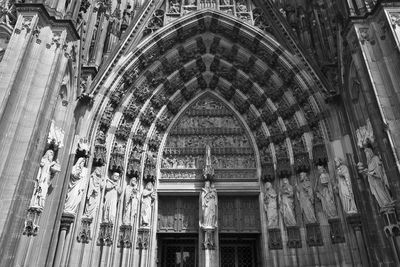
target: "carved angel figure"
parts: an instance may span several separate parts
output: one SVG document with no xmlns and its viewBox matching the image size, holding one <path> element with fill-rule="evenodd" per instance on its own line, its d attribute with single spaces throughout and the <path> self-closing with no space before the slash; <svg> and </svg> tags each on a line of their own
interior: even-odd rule
<svg viewBox="0 0 400 267">
<path fill-rule="evenodd" d="M 278 228 L 278 217 L 277 198 L 277 194 L 272 185 L 269 181 L 265 184 L 266 190 L 264 198 L 264 209 L 267 215 L 268 223 L 268 228 Z"/>
<path fill-rule="evenodd" d="M 101 175 L 101 169 L 100 167 L 96 167 L 92 174 L 91 173 L 89 184 L 89 188 L 87 193 L 87 197 L 84 215 L 89 218 L 93 218 L 93 217 L 99 205 L 101 190 L 103 187 L 103 183 Z"/>
<path fill-rule="evenodd" d="M 341 200 L 344 212 L 347 214 L 353 214 L 358 212 L 355 202 L 352 187 L 350 175 L 348 167 L 344 164 L 343 163 L 342 159 L 338 158 L 335 158 L 336 170 L 337 174 L 338 186 L 339 196 Z"/>
<path fill-rule="evenodd" d="M 44 207 L 47 194 L 50 183 L 50 179 L 52 178 L 52 174 L 60 171 L 60 165 L 55 161 L 53 161 L 54 157 L 54 152 L 51 150 L 47 150 L 45 154 L 42 158 L 40 164 L 40 168 L 35 182 L 35 186 L 34 193 L 32 197 L 30 207 L 38 208 L 43 209 Z"/>
<path fill-rule="evenodd" d="M 126 225 L 130 225 L 133 223 L 137 213 L 137 208 L 139 200 L 139 195 L 137 182 L 136 178 L 132 178 L 127 186 L 125 190 L 124 210 L 123 215 L 123 224 Z"/>
<path fill-rule="evenodd" d="M 298 197 L 303 214 L 305 219 L 307 223 L 315 223 L 317 220 L 315 215 L 314 206 L 314 194 L 311 182 L 309 177 L 306 172 L 301 172 L 300 175 L 300 183 L 298 189 Z"/>
<path fill-rule="evenodd" d="M 294 191 L 293 186 L 289 185 L 289 181 L 286 177 L 282 180 L 282 184 L 280 192 L 280 211 L 283 217 L 283 221 L 286 226 L 295 226 L 296 224 L 296 220 L 294 210 Z"/>
<path fill-rule="evenodd" d="M 117 205 L 119 196 L 121 193 L 121 189 L 119 185 L 118 184 L 120 178 L 120 174 L 116 171 L 111 177 L 111 179 L 107 179 L 106 181 L 105 188 L 105 194 L 104 198 L 105 200 L 103 208 L 103 218 L 102 222 L 113 223 L 115 222 L 115 219 L 117 211 Z"/>
<path fill-rule="evenodd" d="M 210 181 L 207 180 L 203 189 L 202 190 L 201 198 L 202 208 L 202 221 L 201 226 L 204 228 L 215 228 L 217 225 L 217 192 L 215 188 L 215 186 L 210 184 Z"/>
<path fill-rule="evenodd" d="M 79 205 L 81 201 L 84 190 L 85 182 L 86 171 L 85 164 L 85 158 L 81 157 L 77 161 L 73 167 L 71 172 L 67 195 L 64 207 L 64 212 L 74 214 L 76 214 Z"/>
<path fill-rule="evenodd" d="M 151 214 L 152 204 L 155 198 L 155 196 L 154 187 L 152 182 L 148 182 L 145 187 L 142 194 L 141 207 L 141 226 L 144 227 L 150 227 Z"/>
<path fill-rule="evenodd" d="M 319 178 L 319 186 L 318 190 L 316 194 L 317 196 L 320 200 L 321 201 L 323 210 L 327 217 L 329 219 L 338 217 L 337 210 L 335 204 L 333 192 L 329 174 L 324 166 L 318 166 L 318 171 L 320 175 Z"/>
<path fill-rule="evenodd" d="M 380 208 L 386 207 L 390 205 L 394 202 L 388 190 L 388 183 L 385 171 L 381 160 L 378 156 L 374 154 L 373 149 L 367 146 L 364 150 L 367 160 L 368 168 L 364 168 L 363 163 L 358 163 L 358 167 L 360 172 L 367 175 L 370 188 L 371 192 L 374 196 Z"/>
</svg>

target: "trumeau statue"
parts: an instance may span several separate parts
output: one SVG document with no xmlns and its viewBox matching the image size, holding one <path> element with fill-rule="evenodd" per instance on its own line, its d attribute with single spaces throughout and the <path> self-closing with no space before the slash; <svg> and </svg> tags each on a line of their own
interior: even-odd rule
<svg viewBox="0 0 400 267">
<path fill-rule="evenodd" d="M 76 214 L 79 205 L 81 201 L 84 190 L 85 184 L 86 169 L 85 166 L 85 158 L 81 157 L 77 161 L 75 165 L 73 166 L 70 178 L 67 195 L 64 207 L 64 213 Z"/>
<path fill-rule="evenodd" d="M 277 198 L 277 194 L 272 185 L 269 181 L 265 184 L 266 190 L 264 198 L 264 209 L 267 215 L 268 223 L 268 228 L 278 228 L 278 215 Z"/>
<path fill-rule="evenodd" d="M 203 189 L 201 194 L 202 214 L 201 227 L 209 229 L 213 229 L 213 228 L 217 227 L 217 206 L 218 208 L 217 192 L 215 188 L 214 184 L 211 185 L 210 181 L 207 180 Z"/>
<path fill-rule="evenodd" d="M 285 177 L 282 181 L 282 183 L 280 191 L 280 211 L 282 215 L 284 224 L 287 226 L 295 226 L 296 224 L 296 220 L 294 210 L 294 191 L 293 186 L 289 185 L 289 180 Z"/>
<path fill-rule="evenodd" d="M 139 195 L 137 182 L 136 178 L 132 178 L 127 186 L 125 190 L 124 202 L 123 223 L 125 225 L 130 225 L 133 223 L 137 213 L 137 209 L 139 200 Z"/>
<path fill-rule="evenodd" d="M 121 189 L 119 185 L 118 185 L 120 177 L 120 173 L 116 172 L 111 176 L 111 179 L 107 179 L 106 181 L 105 188 L 105 194 L 104 198 L 105 200 L 103 208 L 103 218 L 102 222 L 105 223 L 115 223 L 115 219 L 117 211 L 117 205 L 119 196 L 121 193 Z"/>
<path fill-rule="evenodd" d="M 101 190 L 103 187 L 103 181 L 101 175 L 101 169 L 100 167 L 96 167 L 90 177 L 88 193 L 87 194 L 87 200 L 85 208 L 84 216 L 88 217 L 89 218 L 93 218 L 96 212 L 98 206 L 99 206 L 101 194 Z"/>
<path fill-rule="evenodd" d="M 141 221 L 140 226 L 146 228 L 150 227 L 152 204 L 156 196 L 155 195 L 154 187 L 152 182 L 148 182 L 145 187 L 142 194 L 141 207 Z"/>
<path fill-rule="evenodd" d="M 355 202 L 354 197 L 349 170 L 347 166 L 343 163 L 342 159 L 338 158 L 335 158 L 336 172 L 337 172 L 338 188 L 339 194 L 343 208 L 344 212 L 347 214 L 354 214 L 358 212 Z"/>
<path fill-rule="evenodd" d="M 34 192 L 31 201 L 30 207 L 35 208 L 43 209 L 44 207 L 47 194 L 50 183 L 50 179 L 52 178 L 52 174 L 60 171 L 60 167 L 58 163 L 54 159 L 54 151 L 49 149 L 42 158 L 40 164 L 40 168 L 36 180 Z"/>
<path fill-rule="evenodd" d="M 298 193 L 297 193 L 300 204 L 306 223 L 315 223 L 317 220 L 315 215 L 314 206 L 314 194 L 312 185 L 309 177 L 306 172 L 301 172 L 300 175 L 300 183 L 298 187 Z"/>
<path fill-rule="evenodd" d="M 370 188 L 371 192 L 374 196 L 380 208 L 383 208 L 389 206 L 395 202 L 390 195 L 388 191 L 387 185 L 388 185 L 387 179 L 383 165 L 381 160 L 378 156 L 374 154 L 373 149 L 367 146 L 364 150 L 366 155 L 368 167 L 365 169 L 362 163 L 358 163 L 358 167 L 360 172 L 367 175 Z"/>
<path fill-rule="evenodd" d="M 328 219 L 337 218 L 338 216 L 337 210 L 335 205 L 334 196 L 331 183 L 330 182 L 330 178 L 329 174 L 324 166 L 318 166 L 318 171 L 320 175 L 319 178 L 319 187 L 317 192 L 316 193 L 317 197 L 321 200 L 323 210 Z"/>
</svg>

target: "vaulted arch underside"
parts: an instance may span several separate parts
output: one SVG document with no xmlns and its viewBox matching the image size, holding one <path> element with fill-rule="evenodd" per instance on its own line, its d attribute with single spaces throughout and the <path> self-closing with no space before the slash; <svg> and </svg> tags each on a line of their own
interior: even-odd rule
<svg viewBox="0 0 400 267">
<path fill-rule="evenodd" d="M 323 121 L 327 115 L 323 98 L 324 89 L 319 81 L 312 78 L 296 57 L 289 53 L 271 37 L 240 21 L 215 11 L 205 10 L 185 17 L 145 38 L 138 47 L 127 56 L 118 67 L 119 71 L 111 75 L 103 85 L 94 88 L 96 115 L 92 128 L 92 133 L 97 132 L 96 147 L 104 146 L 103 133 L 108 133 L 111 154 L 112 160 L 114 153 L 122 154 L 116 158 L 129 158 L 135 149 L 149 149 L 156 152 L 168 126 L 182 107 L 204 91 L 209 90 L 231 104 L 245 122 L 246 126 L 252 131 L 260 154 L 262 169 L 261 178 L 268 180 L 274 179 L 275 175 L 285 176 L 302 169 L 308 169 L 312 161 L 327 161 L 325 142 L 328 132 Z M 106 156 L 99 148 L 95 161 L 106 162 Z M 115 168 L 123 169 L 125 163 L 118 162 Z"/>
<path fill-rule="evenodd" d="M 199 195 L 204 185 L 205 147 L 211 147 L 211 164 L 215 172 L 213 184 L 218 192 L 220 220 L 215 239 L 226 243 L 212 256 L 215 262 L 224 257 L 222 248 L 231 245 L 231 234 L 238 236 L 249 233 L 245 246 L 255 252 L 257 241 L 272 250 L 281 249 L 286 241 L 289 248 L 301 248 L 304 253 L 308 249 L 302 245 L 303 240 L 314 246 L 325 246 L 322 253 L 326 254 L 332 242 L 343 243 L 343 239 L 330 241 L 330 222 L 325 218 L 320 222 L 305 226 L 300 207 L 296 208 L 297 225 L 286 230 L 281 221 L 272 230 L 267 227 L 263 196 L 265 182 L 270 182 L 277 191 L 283 178 L 288 178 L 293 186 L 299 183 L 296 174 L 304 172 L 315 175 L 315 164 L 325 165 L 329 160 L 329 130 L 325 121 L 329 116 L 324 101 L 325 87 L 298 58 L 290 53 L 271 36 L 238 19 L 214 10 L 196 11 L 173 22 L 144 38 L 138 46 L 119 60 L 92 91 L 94 99 L 88 132 L 93 147 L 89 165 L 92 172 L 102 168 L 101 174 L 108 178 L 119 172 L 121 190 L 126 193 L 135 180 L 141 194 L 155 189 L 154 205 L 142 203 L 137 205 L 136 214 L 127 224 L 125 220 L 126 204 L 117 204 L 115 221 L 104 220 L 104 202 L 98 205 L 96 214 L 88 218 L 83 204 L 76 218 L 79 223 L 72 236 L 78 236 L 78 240 L 70 245 L 69 263 L 92 266 L 107 261 L 112 265 L 129 259 L 135 265 L 154 266 L 156 257 L 160 261 L 171 243 L 169 235 L 184 234 L 193 242 L 205 243 L 199 224 Z M 259 251 L 257 261 L 266 266 L 269 251 Z M 314 265 L 309 257 L 298 261 L 302 263 Z M 146 208 L 148 221 L 144 224 L 142 210 Z M 334 224 L 343 237 L 338 217 Z M 198 252 L 201 267 L 205 253 Z M 90 243 L 79 252 L 79 243 Z M 307 230 L 307 239 L 302 238 L 300 232 Z M 251 266 L 257 266 L 255 257 Z M 120 247 L 129 249 L 118 252 Z M 340 247 L 341 253 L 348 254 Z M 337 261 L 329 258 L 329 263 Z M 292 266 L 288 261 L 284 266 Z"/>
</svg>

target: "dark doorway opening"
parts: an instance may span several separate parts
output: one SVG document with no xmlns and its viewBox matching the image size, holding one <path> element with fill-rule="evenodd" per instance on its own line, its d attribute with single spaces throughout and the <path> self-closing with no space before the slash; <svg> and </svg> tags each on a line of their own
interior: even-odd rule
<svg viewBox="0 0 400 267">
<path fill-rule="evenodd" d="M 241 235 L 221 234 L 219 244 L 220 242 L 220 267 L 253 267 L 260 266 L 259 245 L 259 240 L 258 235 L 245 234 Z"/>
<path fill-rule="evenodd" d="M 158 247 L 159 249 L 158 266 L 163 267 L 198 267 L 198 239 L 197 235 L 187 234 L 158 234 Z"/>
</svg>

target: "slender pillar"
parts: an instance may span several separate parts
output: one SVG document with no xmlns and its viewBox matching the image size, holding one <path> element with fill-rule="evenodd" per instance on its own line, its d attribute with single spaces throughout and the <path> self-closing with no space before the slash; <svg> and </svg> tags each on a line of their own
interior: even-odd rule
<svg viewBox="0 0 400 267">
<path fill-rule="evenodd" d="M 56 254 L 53 266 L 58 267 L 56 266 L 61 266 L 61 262 L 63 253 L 65 247 L 65 243 L 66 237 L 68 234 L 72 223 L 74 222 L 75 216 L 71 214 L 66 214 L 64 213 L 61 218 L 60 233 L 57 248 Z"/>
</svg>

